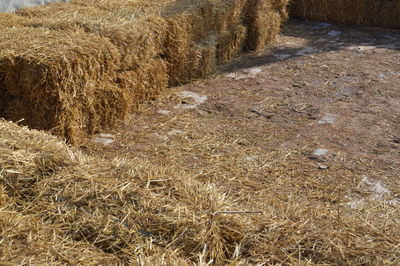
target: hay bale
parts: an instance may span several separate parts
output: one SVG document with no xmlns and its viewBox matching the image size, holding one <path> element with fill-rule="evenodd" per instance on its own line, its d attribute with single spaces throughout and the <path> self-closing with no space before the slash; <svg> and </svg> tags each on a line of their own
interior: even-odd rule
<svg viewBox="0 0 400 266">
<path fill-rule="evenodd" d="M 118 99 L 122 101 L 121 92 L 111 83 L 111 78 L 118 68 L 120 56 L 114 46 L 106 40 L 83 32 L 56 31 L 40 28 L 21 28 L 16 27 L 3 29 L 0 33 L 0 81 L 2 85 L 1 90 L 8 96 L 13 96 L 13 102 L 8 102 L 4 112 L 7 117 L 17 119 L 14 115 L 19 115 L 25 118 L 25 123 L 34 128 L 46 129 L 65 137 L 72 142 L 76 141 L 78 136 L 87 132 L 92 132 L 102 125 L 97 120 L 101 121 L 105 115 L 92 109 L 94 105 L 106 102 L 98 97 L 97 90 L 107 90 L 111 93 L 117 95 L 113 100 Z M 126 112 L 119 110 L 118 118 L 122 118 Z M 120 106 L 125 106 L 121 102 Z"/>
<path fill-rule="evenodd" d="M 313 20 L 333 22 L 354 25 L 360 25 L 380 27 L 400 29 L 400 2 L 391 0 L 317 0 L 294 0 L 290 6 L 290 12 L 291 16 L 305 18 Z"/>
<path fill-rule="evenodd" d="M 160 18 L 152 15 L 131 19 L 121 17 L 119 13 L 115 13 L 89 6 L 78 6 L 62 3 L 52 5 L 23 9 L 17 12 L 18 15 L 30 18 L 29 26 L 36 27 L 46 27 L 55 30 L 83 30 L 89 33 L 98 35 L 107 39 L 117 47 L 121 55 L 121 70 L 127 70 L 135 68 L 140 62 L 148 60 L 157 56 L 162 53 L 162 48 L 165 35 L 165 30 L 164 21 Z"/>
<path fill-rule="evenodd" d="M 4 13 L 0 13 L 0 28 L 10 27 L 14 27 L 23 25 L 28 21 L 26 20 L 28 19 L 17 16 L 16 16 L 13 14 Z"/>
<path fill-rule="evenodd" d="M 247 2 L 246 17 L 246 23 L 248 26 L 248 37 L 246 43 L 247 48 L 253 50 L 257 50 L 264 49 L 268 43 L 274 40 L 279 32 L 281 26 L 282 20 L 280 14 L 273 9 L 269 1 L 257 0 L 250 0 Z"/>
<path fill-rule="evenodd" d="M 129 92 L 132 97 L 131 103 L 133 107 L 138 107 L 136 106 L 146 100 L 153 99 L 162 91 L 167 87 L 168 83 L 167 67 L 166 62 L 162 59 L 152 59 L 147 62 L 144 62 L 138 65 L 135 70 L 123 71 L 117 75 L 116 82 L 120 87 Z"/>
<path fill-rule="evenodd" d="M 216 61 L 216 47 L 215 42 L 212 37 L 208 42 L 200 44 L 196 44 L 193 50 L 191 67 L 193 71 L 191 78 L 195 79 L 196 78 L 204 78 L 214 71 L 216 67 L 217 62 Z"/>
<path fill-rule="evenodd" d="M 244 49 L 245 42 L 247 38 L 247 28 L 243 26 L 239 25 L 240 26 L 236 26 L 222 34 L 218 37 L 217 52 L 216 56 L 218 63 L 222 64 L 227 62 Z"/>
</svg>

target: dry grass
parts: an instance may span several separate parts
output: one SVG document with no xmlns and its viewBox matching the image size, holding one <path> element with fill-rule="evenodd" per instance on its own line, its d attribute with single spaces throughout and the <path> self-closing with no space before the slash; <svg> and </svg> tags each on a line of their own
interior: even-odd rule
<svg viewBox="0 0 400 266">
<path fill-rule="evenodd" d="M 400 2 L 391 0 L 293 0 L 291 6 L 291 15 L 293 16 L 306 18 L 314 20 L 318 20 L 355 25 L 362 25 L 378 27 L 395 28 L 400 28 Z"/>
<path fill-rule="evenodd" d="M 0 121 L 1 145 L 0 206 L 2 228 L 0 260 L 11 263 L 94 264 L 138 263 L 142 265 L 205 264 L 211 261 L 215 264 L 247 265 L 260 263 L 275 264 L 371 264 L 378 265 L 399 263 L 400 247 L 399 227 L 400 217 L 399 207 L 382 201 L 371 201 L 354 210 L 347 205 L 349 189 L 354 193 L 364 193 L 358 185 L 361 177 L 348 170 L 335 166 L 322 173 L 305 163 L 300 153 L 293 152 L 289 154 L 279 150 L 262 151 L 262 158 L 253 162 L 242 161 L 243 156 L 257 150 L 244 150 L 239 136 L 234 132 L 225 132 L 200 125 L 190 117 L 171 118 L 171 122 L 147 127 L 141 135 L 149 137 L 154 129 L 166 131 L 181 124 L 190 129 L 178 142 L 171 141 L 159 147 L 154 156 L 133 154 L 130 159 L 118 157 L 103 159 L 85 155 L 44 133 L 29 130 L 8 122 Z M 181 163 L 195 153 L 201 163 L 206 161 L 208 166 L 183 170 Z M 321 181 L 340 176 L 340 184 Z"/>
</svg>

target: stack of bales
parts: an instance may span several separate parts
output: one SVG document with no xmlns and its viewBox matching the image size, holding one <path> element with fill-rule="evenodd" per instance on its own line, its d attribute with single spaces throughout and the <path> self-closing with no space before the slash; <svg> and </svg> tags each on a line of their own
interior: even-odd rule
<svg viewBox="0 0 400 266">
<path fill-rule="evenodd" d="M 400 1 L 396 0 L 293 0 L 290 9 L 292 16 L 305 18 L 313 20 L 327 21 L 346 24 L 350 24 L 391 28 L 400 28 Z"/>
<path fill-rule="evenodd" d="M 106 127 L 113 127 L 125 119 L 137 104 L 155 96 L 169 85 L 175 85 L 205 76 L 214 70 L 217 64 L 225 63 L 245 49 L 263 49 L 276 35 L 287 16 L 286 11 L 287 0 L 164 0 L 158 1 L 138 0 L 134 1 L 124 0 L 74 0 L 68 3 L 60 3 L 19 10 L 15 15 L 0 15 L 0 102 L 1 115 L 14 120 L 24 119 L 27 125 L 36 128 L 45 129 L 67 138 L 71 142 L 78 142 L 83 137 Z"/>
</svg>

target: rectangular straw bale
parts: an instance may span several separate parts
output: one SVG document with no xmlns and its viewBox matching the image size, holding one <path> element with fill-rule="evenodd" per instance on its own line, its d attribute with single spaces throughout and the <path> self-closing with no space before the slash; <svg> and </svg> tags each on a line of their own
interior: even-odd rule
<svg viewBox="0 0 400 266">
<path fill-rule="evenodd" d="M 218 63 L 225 63 L 232 59 L 236 55 L 244 49 L 245 42 L 247 37 L 247 28 L 241 25 L 236 25 L 238 26 L 231 27 L 231 29 L 219 35 L 218 39 L 217 50 L 216 55 Z"/>
<path fill-rule="evenodd" d="M 45 27 L 64 30 L 69 29 L 82 29 L 87 32 L 95 34 L 108 39 L 112 43 L 117 46 L 121 55 L 121 70 L 128 70 L 135 67 L 139 62 L 153 58 L 162 53 L 162 48 L 165 36 L 165 27 L 162 19 L 155 16 L 151 16 L 135 19 L 123 19 L 117 14 L 95 8 L 88 6 L 76 6 L 66 3 L 59 3 L 46 6 L 40 6 L 29 9 L 23 9 L 17 12 L 18 15 L 30 18 L 30 26 L 37 27 Z"/>
<path fill-rule="evenodd" d="M 274 11 L 276 11 L 280 16 L 282 20 L 282 21 L 286 21 L 289 17 L 288 11 L 287 7 L 288 7 L 290 0 L 272 0 L 271 5 Z"/>
<path fill-rule="evenodd" d="M 274 11 L 269 1 L 257 0 L 248 0 L 246 14 L 246 23 L 248 27 L 248 37 L 246 43 L 247 48 L 253 50 L 259 50 L 265 48 L 268 43 L 275 39 L 279 31 L 281 26 L 282 20 L 278 12 Z"/>
<path fill-rule="evenodd" d="M 291 16 L 305 18 L 313 20 L 324 21 L 347 24 L 392 28 L 400 28 L 400 1 L 392 0 L 312 0 L 293 0 L 290 6 L 290 10 Z"/>
<path fill-rule="evenodd" d="M 159 0 L 155 1 L 141 0 L 70 0 L 69 4 L 77 6 L 82 6 L 95 7 L 99 9 L 111 11 L 118 11 L 122 12 L 121 14 L 125 11 L 131 16 L 135 14 L 141 16 L 144 14 L 149 14 L 160 15 L 161 10 L 174 3 L 178 0 Z"/>
<path fill-rule="evenodd" d="M 0 13 L 0 30 L 1 28 L 10 27 L 14 27 L 24 25 L 27 21 L 27 19 L 25 18 L 20 17 L 13 14 L 5 13 Z"/>
<path fill-rule="evenodd" d="M 162 52 L 159 51 L 159 55 L 166 59 L 168 68 L 169 82 L 172 85 L 183 83 L 198 75 L 194 73 L 199 71 L 194 69 L 196 64 L 194 61 L 198 60 L 198 55 L 191 57 L 192 52 L 196 50 L 195 44 L 196 40 L 200 42 L 209 35 L 209 31 L 214 25 L 214 23 L 206 22 L 198 15 L 199 9 L 199 3 L 206 3 L 209 1 L 197 1 L 193 2 L 187 1 L 160 1 L 156 3 L 150 3 L 146 1 L 135 1 L 119 0 L 115 1 L 107 0 L 102 0 L 100 4 L 94 1 L 84 1 L 74 0 L 71 4 L 88 6 L 95 5 L 105 10 L 109 10 L 113 15 L 117 14 L 125 19 L 128 17 L 134 17 L 137 19 L 139 12 L 142 16 L 150 11 L 161 16 L 157 20 L 152 17 L 153 25 L 141 27 L 143 36 L 150 35 L 145 33 L 143 29 L 149 29 L 155 33 L 154 36 L 164 37 L 160 38 L 158 44 L 162 43 Z M 149 45 L 137 45 L 140 47 L 149 47 Z M 207 24 L 208 30 L 203 26 Z M 135 36 L 135 40 L 140 39 Z M 204 70 L 201 72 L 209 72 Z"/>
<path fill-rule="evenodd" d="M 204 68 L 207 64 L 203 65 L 202 75 L 195 69 L 196 61 L 199 57 L 199 53 L 194 53 L 198 56 L 192 57 L 193 51 L 196 51 L 196 43 L 200 43 L 207 39 L 216 32 L 223 34 L 223 42 L 219 47 L 219 51 L 223 47 L 229 47 L 230 51 L 225 53 L 231 54 L 230 58 L 237 52 L 241 51 L 241 49 L 232 49 L 232 45 L 227 44 L 229 27 L 235 28 L 232 37 L 238 39 L 238 34 L 236 25 L 241 25 L 246 0 L 222 0 L 212 1 L 208 0 L 186 1 L 178 0 L 180 1 L 162 1 L 159 5 L 160 15 L 166 20 L 166 34 L 163 55 L 168 63 L 168 73 L 170 77 L 170 84 L 173 85 L 186 82 L 195 77 L 203 76 L 214 68 L 213 63 L 216 59 L 205 61 L 209 62 L 209 66 Z M 101 8 L 111 10 L 116 13 L 128 16 L 131 11 L 132 16 L 137 16 L 141 1 L 134 1 L 120 0 L 116 1 L 108 0 L 102 0 L 100 5 L 92 1 L 86 1 L 76 0 L 71 3 L 79 5 L 92 5 L 101 6 Z M 143 9 L 150 8 L 149 5 L 144 5 Z M 234 40 L 238 46 L 241 41 Z M 208 51 L 215 51 L 215 47 Z"/>
<path fill-rule="evenodd" d="M 152 59 L 138 65 L 136 69 L 127 71 L 122 71 L 117 75 L 116 82 L 120 87 L 129 92 L 130 95 L 132 95 L 131 101 L 132 107 L 136 107 L 139 104 L 146 100 L 154 98 L 156 96 L 163 90 L 167 87 L 168 83 L 167 67 L 166 62 L 162 59 Z"/>
<path fill-rule="evenodd" d="M 192 60 L 191 67 L 193 70 L 191 77 L 192 79 L 199 78 L 203 78 L 213 72 L 216 68 L 216 47 L 214 38 L 213 37 L 207 42 L 200 44 L 196 44 L 193 49 L 192 56 Z"/>
<path fill-rule="evenodd" d="M 98 88 L 111 91 L 113 95 L 119 95 L 111 100 L 123 100 L 122 93 L 116 90 L 117 86 L 102 86 L 105 84 L 109 84 L 112 76 L 118 68 L 120 55 L 114 46 L 106 40 L 83 32 L 59 31 L 52 31 L 42 28 L 26 28 L 14 27 L 0 30 L 0 90 L 4 91 L 8 96 L 12 96 L 12 101 L 8 102 L 4 112 L 9 114 L 18 113 L 22 115 L 27 114 L 29 119 L 24 120 L 26 124 L 34 128 L 46 129 L 65 137 L 71 142 L 75 142 L 80 134 L 90 133 L 102 126 L 100 121 L 104 120 L 107 115 L 95 110 L 93 106 L 101 107 L 107 103 L 105 99 L 99 99 Z M 117 117 L 122 119 L 126 112 L 119 110 Z M 119 104 L 123 110 L 124 104 Z"/>
</svg>

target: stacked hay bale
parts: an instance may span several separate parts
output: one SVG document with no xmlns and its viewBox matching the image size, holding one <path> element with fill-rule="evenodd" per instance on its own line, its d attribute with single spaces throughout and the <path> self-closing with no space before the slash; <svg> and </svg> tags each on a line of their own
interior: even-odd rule
<svg viewBox="0 0 400 266">
<path fill-rule="evenodd" d="M 120 56 L 116 48 L 105 39 L 77 31 L 53 31 L 43 28 L 10 27 L 0 30 L 0 84 L 3 95 L 7 100 L 2 109 L 4 117 L 16 120 L 25 119 L 26 123 L 35 128 L 51 129 L 55 134 L 61 135 L 72 141 L 81 137 L 82 133 L 86 132 L 90 134 L 105 126 L 115 126 L 120 120 L 124 119 L 129 107 L 127 91 L 122 90 L 112 82 L 112 77 L 119 66 Z"/>
<path fill-rule="evenodd" d="M 292 17 L 300 17 L 313 20 L 326 21 L 347 24 L 363 25 L 368 26 L 391 28 L 400 28 L 400 1 L 396 0 L 293 0 L 290 9 Z"/>
<path fill-rule="evenodd" d="M 154 97 L 169 85 L 175 85 L 208 75 L 217 65 L 228 61 L 245 49 L 262 49 L 274 39 L 286 14 L 287 0 L 166 0 L 151 2 L 144 0 L 131 1 L 127 0 L 75 0 L 68 3 L 60 3 L 19 10 L 16 14 L 0 20 L 6 26 L 1 30 L 0 75 L 0 96 L 3 100 L 0 109 L 2 116 L 13 119 L 25 119 L 27 125 L 35 128 L 46 129 L 65 137 L 71 142 L 78 142 L 83 137 L 105 127 L 113 127 L 141 102 Z"/>
</svg>

